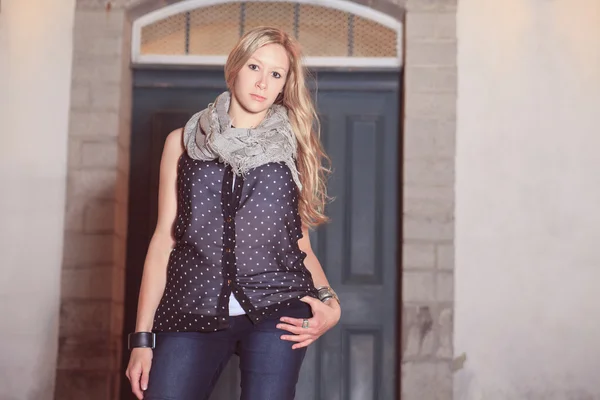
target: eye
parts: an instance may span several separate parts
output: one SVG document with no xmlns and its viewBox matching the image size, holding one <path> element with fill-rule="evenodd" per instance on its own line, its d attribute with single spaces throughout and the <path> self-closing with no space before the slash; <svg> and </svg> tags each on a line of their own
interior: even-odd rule
<svg viewBox="0 0 600 400">
<path fill-rule="evenodd" d="M 258 70 L 258 66 L 255 64 L 249 64 L 248 67 L 252 70 Z"/>
<path fill-rule="evenodd" d="M 281 74 L 280 74 L 277 72 L 273 72 L 273 76 L 277 79 L 280 79 L 281 78 Z"/>
</svg>

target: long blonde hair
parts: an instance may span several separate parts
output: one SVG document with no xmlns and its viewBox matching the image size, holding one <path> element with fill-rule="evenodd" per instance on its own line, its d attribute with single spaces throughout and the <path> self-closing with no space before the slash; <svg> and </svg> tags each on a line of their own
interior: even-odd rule
<svg viewBox="0 0 600 400">
<path fill-rule="evenodd" d="M 324 213 L 325 204 L 331 199 L 327 196 L 326 181 L 331 172 L 330 165 L 330 160 L 323 148 L 320 139 L 320 123 L 308 89 L 306 85 L 306 77 L 309 73 L 302 63 L 302 56 L 299 43 L 280 29 L 269 27 L 258 27 L 247 32 L 239 41 L 230 53 L 225 66 L 225 79 L 229 89 L 233 88 L 237 74 L 256 50 L 267 44 L 278 44 L 284 47 L 288 55 L 290 66 L 282 94 L 276 99 L 275 103 L 287 107 L 289 120 L 298 142 L 298 148 L 297 161 L 302 187 L 299 197 L 299 213 L 304 224 L 312 228 L 330 220 Z"/>
</svg>

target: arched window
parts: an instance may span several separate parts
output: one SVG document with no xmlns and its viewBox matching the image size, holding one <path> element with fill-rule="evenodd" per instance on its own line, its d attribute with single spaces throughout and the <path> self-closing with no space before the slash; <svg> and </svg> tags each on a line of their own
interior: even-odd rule
<svg viewBox="0 0 600 400">
<path fill-rule="evenodd" d="M 401 64 L 402 24 L 395 19 L 365 6 L 342 0 L 304 0 L 286 1 L 258 0 L 235 2 L 220 0 L 188 0 L 162 8 L 137 19 L 133 25 L 132 50 L 132 61 L 137 64 L 224 65 L 227 55 L 239 38 L 245 31 L 261 25 L 268 25 L 280 28 L 297 38 L 303 47 L 306 65 L 313 67 L 398 68 Z"/>
</svg>

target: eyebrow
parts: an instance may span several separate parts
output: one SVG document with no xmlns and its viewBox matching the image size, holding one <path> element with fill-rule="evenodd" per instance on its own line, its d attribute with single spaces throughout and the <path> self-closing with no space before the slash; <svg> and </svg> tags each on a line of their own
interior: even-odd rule
<svg viewBox="0 0 600 400">
<path fill-rule="evenodd" d="M 262 65 L 264 65 L 264 63 L 259 59 L 255 57 L 250 57 L 249 60 L 253 60 L 256 61 Z M 287 72 L 287 70 L 283 67 L 276 67 L 278 66 L 272 68 L 275 69 L 281 70 L 285 72 Z"/>
</svg>

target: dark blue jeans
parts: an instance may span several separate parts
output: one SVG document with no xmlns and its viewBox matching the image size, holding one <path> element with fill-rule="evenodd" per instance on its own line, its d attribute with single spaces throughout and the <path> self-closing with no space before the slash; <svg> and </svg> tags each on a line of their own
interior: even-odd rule
<svg viewBox="0 0 600 400">
<path fill-rule="evenodd" d="M 203 400 L 208 399 L 224 367 L 235 352 L 240 358 L 241 386 L 241 400 L 293 400 L 300 370 L 307 348 L 292 350 L 292 346 L 295 342 L 286 341 L 279 338 L 284 334 L 292 334 L 275 327 L 279 322 L 279 316 L 268 318 L 255 326 L 246 315 L 230 317 L 230 328 L 220 331 L 208 333 L 192 332 L 172 332 L 158 333 L 149 378 L 149 385 L 144 394 L 144 400 Z M 302 302 L 303 307 L 294 307 L 286 311 L 285 316 L 300 318 L 308 318 L 312 316 L 310 307 Z"/>
</svg>

